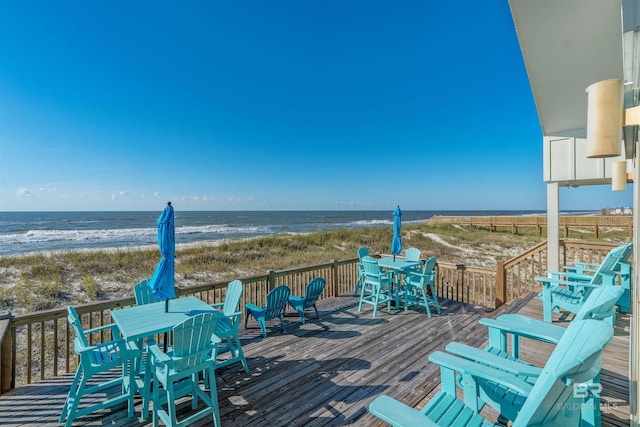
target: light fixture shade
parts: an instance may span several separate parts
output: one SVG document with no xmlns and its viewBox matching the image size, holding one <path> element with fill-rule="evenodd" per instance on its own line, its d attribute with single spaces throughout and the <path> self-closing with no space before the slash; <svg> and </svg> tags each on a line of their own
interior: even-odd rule
<svg viewBox="0 0 640 427">
<path fill-rule="evenodd" d="M 640 106 L 634 106 L 636 107 L 627 108 L 625 111 L 625 121 L 624 125 L 629 126 L 640 125 Z"/>
<path fill-rule="evenodd" d="M 614 162 L 612 165 L 612 191 L 622 191 L 626 190 L 627 176 L 626 161 L 622 161 L 618 162 Z"/>
<path fill-rule="evenodd" d="M 588 97 L 587 128 L 587 157 L 592 158 L 614 157 L 621 155 L 621 148 L 623 117 L 623 79 L 609 79 L 592 84 L 586 90 Z"/>
</svg>

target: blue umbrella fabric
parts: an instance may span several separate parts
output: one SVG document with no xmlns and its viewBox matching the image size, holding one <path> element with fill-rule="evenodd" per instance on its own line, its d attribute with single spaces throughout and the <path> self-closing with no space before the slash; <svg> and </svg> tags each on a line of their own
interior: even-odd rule
<svg viewBox="0 0 640 427">
<path fill-rule="evenodd" d="M 395 261 L 395 256 L 400 254 L 402 250 L 402 243 L 400 235 L 401 227 L 401 218 L 402 214 L 399 205 L 394 211 L 393 216 L 394 214 L 393 235 L 391 252 Z"/>
<path fill-rule="evenodd" d="M 175 241 L 174 212 L 170 201 L 162 213 L 158 220 L 158 239 L 159 249 L 162 257 L 150 281 L 150 287 L 153 294 L 158 298 L 167 300 L 175 297 L 175 291 L 174 287 L 175 283 L 174 273 L 175 253 Z"/>
</svg>

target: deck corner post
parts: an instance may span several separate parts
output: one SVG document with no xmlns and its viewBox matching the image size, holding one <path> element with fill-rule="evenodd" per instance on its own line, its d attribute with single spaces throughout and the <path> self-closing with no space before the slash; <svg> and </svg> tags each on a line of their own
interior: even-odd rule
<svg viewBox="0 0 640 427">
<path fill-rule="evenodd" d="M 496 284 L 495 305 L 495 309 L 506 303 L 506 277 L 504 265 L 504 261 L 497 261 L 496 268 Z"/>
<path fill-rule="evenodd" d="M 12 348 L 13 347 L 12 336 L 10 332 L 11 320 L 14 316 L 9 312 L 0 312 L 0 395 L 11 390 L 15 385 L 14 373 L 15 373 Z"/>
</svg>

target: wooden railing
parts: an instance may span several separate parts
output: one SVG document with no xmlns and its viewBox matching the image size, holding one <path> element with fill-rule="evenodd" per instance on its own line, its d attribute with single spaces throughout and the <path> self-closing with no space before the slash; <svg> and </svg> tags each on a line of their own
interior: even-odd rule
<svg viewBox="0 0 640 427">
<path fill-rule="evenodd" d="M 67 321 L 67 311 L 64 307 L 11 317 L 0 318 L 0 394 L 18 386 L 76 370 L 77 362 L 73 350 L 73 332 Z M 279 284 L 284 284 L 290 287 L 292 294 L 303 295 L 307 284 L 313 277 L 323 277 L 327 282 L 321 299 L 334 297 L 354 290 L 357 279 L 357 258 L 354 258 L 299 268 L 269 272 L 265 275 L 243 278 L 244 290 L 241 302 L 241 310 L 246 302 L 263 302 L 268 291 Z M 79 305 L 75 307 L 87 329 L 111 323 L 110 311 L 135 305 L 134 297 L 130 297 Z M 228 281 L 184 288 L 176 287 L 177 297 L 195 295 L 207 303 L 223 302 Z M 108 336 L 96 335 L 90 337 L 91 343 L 109 339 Z"/>
<path fill-rule="evenodd" d="M 547 216 L 434 216 L 428 220 L 428 224 L 455 224 L 463 226 L 482 228 L 486 228 L 490 231 L 496 231 L 498 227 L 507 228 L 514 234 L 518 233 L 519 228 L 535 228 L 537 235 L 541 235 L 547 226 Z M 563 215 L 559 218 L 561 231 L 566 239 L 569 235 L 569 229 L 585 229 L 583 228 L 593 229 L 594 237 L 599 238 L 601 229 L 618 228 L 628 230 L 629 239 L 632 239 L 632 228 L 633 224 L 631 215 L 583 215 L 577 216 Z"/>
<path fill-rule="evenodd" d="M 67 311 L 61 308 L 16 316 L 0 316 L 0 394 L 18 386 L 76 370 L 77 360 L 73 351 L 73 332 L 66 319 Z M 437 262 L 435 284 L 438 297 L 493 308 L 518 298 L 529 292 L 538 290 L 538 285 L 533 278 L 544 273 L 547 267 L 547 244 L 544 242 L 530 249 L 523 254 L 505 262 L 498 262 L 495 270 L 444 262 Z M 270 271 L 265 275 L 242 278 L 244 291 L 241 302 L 241 311 L 246 302 L 262 303 L 269 290 L 280 284 L 288 285 L 294 295 L 302 295 L 308 282 L 315 277 L 323 277 L 327 282 L 322 299 L 353 293 L 357 280 L 357 257 L 322 264 L 278 271 Z M 134 297 L 130 297 L 79 305 L 76 309 L 86 327 L 91 328 L 111 323 L 111 310 L 135 305 Z M 580 241 L 561 241 L 561 264 L 577 261 L 599 262 L 615 244 Z M 207 303 L 224 302 L 227 281 L 176 289 L 177 296 L 195 295 Z M 99 334 L 90 337 L 90 342 L 99 342 L 110 338 Z"/>
</svg>

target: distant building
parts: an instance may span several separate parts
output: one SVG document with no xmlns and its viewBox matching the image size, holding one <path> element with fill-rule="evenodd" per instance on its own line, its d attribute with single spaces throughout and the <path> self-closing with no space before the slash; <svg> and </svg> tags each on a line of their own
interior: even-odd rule
<svg viewBox="0 0 640 427">
<path fill-rule="evenodd" d="M 618 208 L 602 208 L 601 211 L 601 215 L 632 215 L 633 211 L 631 207 L 620 207 Z"/>
</svg>

